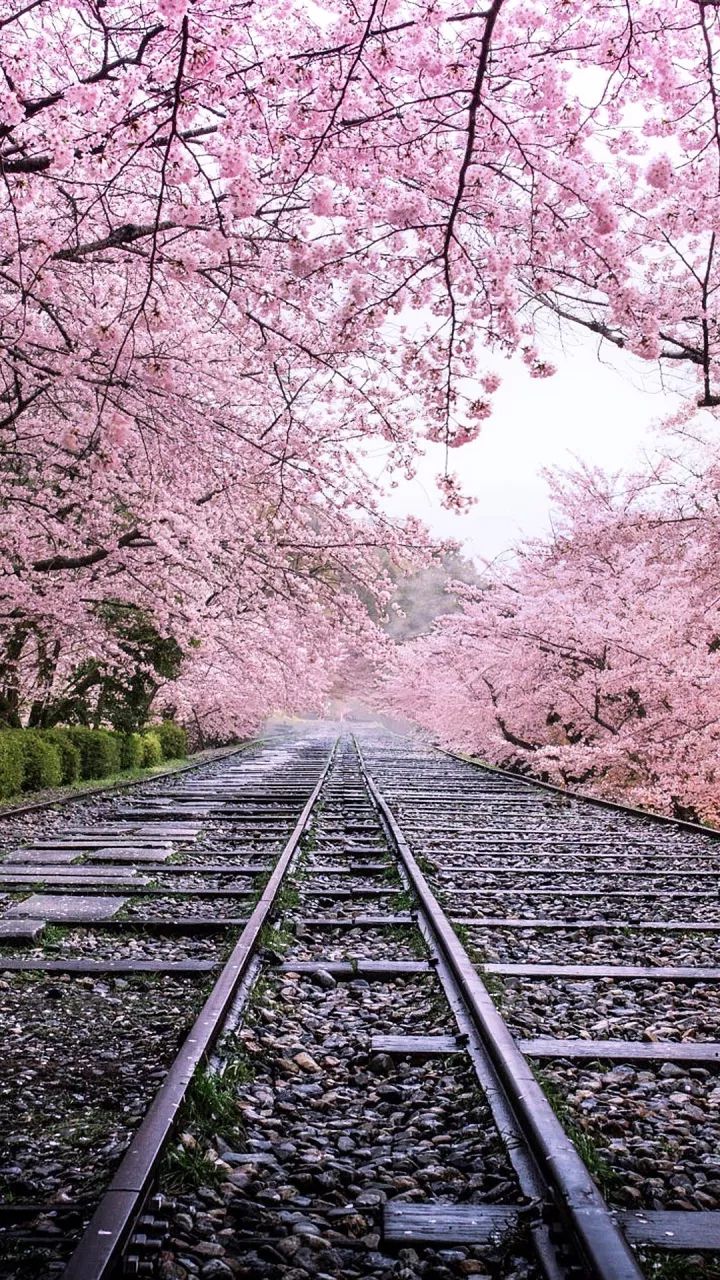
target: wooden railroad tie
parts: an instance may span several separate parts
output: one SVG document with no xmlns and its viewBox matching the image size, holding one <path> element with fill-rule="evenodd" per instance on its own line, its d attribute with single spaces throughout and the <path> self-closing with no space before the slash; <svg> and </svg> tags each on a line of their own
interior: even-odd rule
<svg viewBox="0 0 720 1280">
<path fill-rule="evenodd" d="M 490 1244 L 522 1226 L 524 1215 L 522 1207 L 497 1205 L 411 1204 L 391 1201 L 383 1206 L 382 1234 L 386 1241 L 408 1244 L 418 1243 L 427 1245 Z M 631 1244 L 656 1247 L 675 1252 L 714 1252 L 720 1249 L 720 1211 L 661 1211 L 616 1211 L 613 1215 Z"/>
</svg>

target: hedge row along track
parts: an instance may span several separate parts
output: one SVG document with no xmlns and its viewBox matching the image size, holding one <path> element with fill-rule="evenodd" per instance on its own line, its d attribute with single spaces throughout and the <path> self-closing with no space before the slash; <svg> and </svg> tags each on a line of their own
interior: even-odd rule
<svg viewBox="0 0 720 1280">
<path fill-rule="evenodd" d="M 0 1004 L 6 1017 L 2 1177 L 9 1196 L 0 1218 L 0 1275 L 7 1280 L 89 1280 L 120 1275 L 228 1277 L 501 1277 L 505 1280 L 715 1276 L 720 1249 L 716 1016 L 720 974 L 709 951 L 720 926 L 716 872 L 720 847 L 712 835 L 571 799 L 365 727 L 354 738 L 330 725 L 279 731 L 247 754 L 175 780 L 141 785 L 121 798 L 80 802 L 62 815 L 6 822 Z"/>
</svg>

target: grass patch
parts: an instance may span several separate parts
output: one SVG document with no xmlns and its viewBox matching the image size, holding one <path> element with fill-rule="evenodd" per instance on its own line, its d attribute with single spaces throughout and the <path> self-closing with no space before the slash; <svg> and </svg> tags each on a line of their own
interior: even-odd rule
<svg viewBox="0 0 720 1280">
<path fill-rule="evenodd" d="M 616 1189 L 620 1181 L 619 1177 L 599 1151 L 596 1138 L 592 1131 L 581 1127 L 575 1120 L 564 1096 L 553 1081 L 540 1068 L 533 1068 L 535 1077 L 542 1088 L 554 1112 L 587 1168 L 604 1194 L 610 1194 Z"/>
<path fill-rule="evenodd" d="M 256 1069 L 239 1034 L 234 1031 L 223 1036 L 217 1047 L 215 1062 L 220 1061 L 219 1069 L 205 1068 L 196 1072 L 189 1086 L 178 1117 L 177 1126 L 180 1137 L 164 1156 L 161 1173 L 161 1179 L 165 1189 L 172 1193 L 193 1191 L 202 1186 L 216 1188 L 227 1176 L 226 1171 L 217 1167 L 209 1152 L 220 1137 L 237 1151 L 245 1148 L 246 1134 L 237 1096 L 238 1088 L 255 1080 Z M 253 986 L 243 1019 L 243 1025 L 252 1025 L 257 1007 L 267 996 L 270 988 L 270 979 L 260 976 Z"/>
<path fill-rule="evenodd" d="M 196 1138 L 210 1138 L 220 1132 L 230 1133 L 240 1126 L 236 1100 L 232 1087 L 233 1081 L 227 1076 L 205 1070 L 197 1073 L 191 1082 L 183 1106 L 180 1126 L 191 1131 Z"/>
<path fill-rule="evenodd" d="M 478 966 L 478 975 L 494 1002 L 499 1006 L 501 1005 L 506 993 L 505 985 L 501 977 L 495 974 L 489 973 L 484 970 L 482 966 Z"/>
<path fill-rule="evenodd" d="M 436 873 L 438 869 L 435 863 L 425 855 L 418 853 L 414 853 L 415 860 L 422 874 L 427 878 L 429 878 Z"/>
<path fill-rule="evenodd" d="M 470 950 L 469 931 L 467 926 L 461 924 L 457 924 L 453 926 L 456 937 L 464 948 L 468 951 Z"/>
<path fill-rule="evenodd" d="M 696 1255 L 681 1255 L 638 1250 L 638 1255 L 648 1280 L 720 1280 L 720 1260 L 716 1257 Z"/>
<path fill-rule="evenodd" d="M 164 1190 L 174 1194 L 191 1192 L 202 1186 L 217 1188 L 224 1179 L 223 1173 L 209 1157 L 200 1149 L 196 1147 L 189 1148 L 180 1143 L 167 1152 L 162 1162 L 160 1178 Z"/>
<path fill-rule="evenodd" d="M 292 930 L 279 923 L 266 923 L 262 928 L 259 939 L 260 948 L 268 949 L 281 956 L 287 953 L 295 940 L 295 935 Z"/>
<path fill-rule="evenodd" d="M 298 889 L 293 884 L 283 884 L 280 889 L 275 900 L 273 911 L 273 915 L 279 914 L 298 907 L 300 903 L 300 897 Z"/>
<path fill-rule="evenodd" d="M 250 994 L 243 1021 L 244 1025 L 251 1026 L 255 1025 L 258 1019 L 258 1006 L 266 1000 L 270 993 L 271 985 L 270 975 L 266 976 L 261 975 L 255 983 Z"/>
<path fill-rule="evenodd" d="M 420 930 L 410 925 L 391 925 L 384 931 L 388 939 L 401 943 L 409 944 L 410 951 L 417 959 L 427 959 L 428 949 Z"/>
<path fill-rule="evenodd" d="M 484 966 L 488 963 L 490 958 L 482 947 L 479 947 L 473 943 L 469 927 L 461 924 L 457 924 L 453 926 L 455 934 L 474 965 L 481 971 L 482 980 L 489 990 L 493 981 L 500 981 L 493 975 L 489 975 L 484 972 Z"/>
<path fill-rule="evenodd" d="M 417 907 L 417 900 L 413 891 L 408 889 L 404 889 L 397 893 L 392 904 L 392 910 L 396 912 L 411 911 Z"/>
<path fill-rule="evenodd" d="M 223 1074 L 204 1070 L 198 1072 L 191 1082 L 177 1122 L 181 1137 L 165 1154 L 162 1165 L 161 1178 L 164 1188 L 172 1193 L 193 1191 L 202 1186 L 217 1187 L 226 1178 L 226 1171 L 219 1169 L 209 1154 L 209 1149 L 218 1136 L 238 1148 L 246 1139 L 234 1090 L 235 1085 L 242 1082 L 244 1071 L 251 1073 L 250 1065 L 241 1066 L 243 1059 L 239 1056 L 235 1064 L 228 1064 Z"/>
<path fill-rule="evenodd" d="M 264 871 L 253 878 L 253 886 L 255 894 L 254 903 L 259 901 L 272 875 L 272 870 Z"/>
<path fill-rule="evenodd" d="M 239 1085 L 250 1083 L 256 1078 L 256 1068 L 254 1063 L 247 1055 L 243 1041 L 236 1032 L 231 1032 L 221 1041 L 220 1050 L 224 1060 L 218 1078 L 223 1086 L 234 1088 Z"/>
<path fill-rule="evenodd" d="M 390 885 L 402 885 L 403 882 L 398 869 L 396 865 L 389 863 L 382 873 L 383 880 Z"/>
</svg>

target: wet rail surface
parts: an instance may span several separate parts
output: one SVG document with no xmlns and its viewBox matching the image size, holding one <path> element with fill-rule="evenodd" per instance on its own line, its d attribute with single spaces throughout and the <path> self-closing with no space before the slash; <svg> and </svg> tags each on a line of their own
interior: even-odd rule
<svg viewBox="0 0 720 1280">
<path fill-rule="evenodd" d="M 320 726 L 279 736 L 242 757 L 71 810 L 7 832 L 0 875 L 1 1002 L 17 1040 L 5 1065 L 0 1275 L 12 1280 L 133 1274 L 166 1277 L 429 1276 L 557 1277 L 714 1276 L 720 1251 L 720 1067 L 717 868 L 720 844 L 714 837 L 552 795 L 528 784 L 367 729 L 352 737 Z"/>
</svg>

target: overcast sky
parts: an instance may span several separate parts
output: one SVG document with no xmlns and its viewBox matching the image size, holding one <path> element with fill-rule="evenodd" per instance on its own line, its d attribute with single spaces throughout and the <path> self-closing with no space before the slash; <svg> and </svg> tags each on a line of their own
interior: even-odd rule
<svg viewBox="0 0 720 1280">
<path fill-rule="evenodd" d="M 407 482 L 389 496 L 388 507 L 394 514 L 416 514 L 439 536 L 456 538 L 473 558 L 491 558 L 512 547 L 523 535 L 543 533 L 548 527 L 550 505 L 546 483 L 540 473 L 547 466 L 571 467 L 574 457 L 612 471 L 632 468 L 653 446 L 653 423 L 671 413 L 681 402 L 676 394 L 664 388 L 654 367 L 604 346 L 598 355 L 598 344 L 589 334 L 549 353 L 543 342 L 543 354 L 553 359 L 558 371 L 551 379 L 533 380 L 521 362 L 491 362 L 504 379 L 494 398 L 494 415 L 484 423 L 479 440 L 450 454 L 451 468 L 461 476 L 466 491 L 479 499 L 473 508 L 459 516 L 443 510 L 432 477 L 443 464 L 443 449 L 431 445 L 415 481 Z"/>
</svg>

